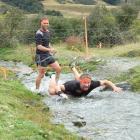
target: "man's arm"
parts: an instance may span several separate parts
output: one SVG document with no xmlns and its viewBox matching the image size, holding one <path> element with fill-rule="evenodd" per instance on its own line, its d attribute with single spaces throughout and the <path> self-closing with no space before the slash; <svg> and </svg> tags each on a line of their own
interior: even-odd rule
<svg viewBox="0 0 140 140">
<path fill-rule="evenodd" d="M 101 86 L 102 86 L 113 88 L 111 89 L 115 92 L 121 92 L 123 90 L 121 88 L 116 86 L 115 84 L 108 80 L 101 80 L 100 82 Z"/>
<path fill-rule="evenodd" d="M 56 94 L 65 99 L 68 99 L 68 96 L 62 92 L 65 91 L 65 86 L 63 85 L 57 85 L 56 88 Z"/>
<path fill-rule="evenodd" d="M 45 52 L 48 51 L 51 53 L 55 51 L 54 50 L 53 48 L 47 48 L 41 45 L 37 45 L 37 49 Z"/>
<path fill-rule="evenodd" d="M 50 43 L 49 42 L 49 47 L 47 49 L 46 47 L 42 45 L 42 34 L 41 33 L 37 33 L 35 38 L 36 40 L 37 49 L 41 51 L 47 52 L 48 50 L 48 52 L 53 53 L 54 52 L 54 48 L 50 47 Z"/>
</svg>

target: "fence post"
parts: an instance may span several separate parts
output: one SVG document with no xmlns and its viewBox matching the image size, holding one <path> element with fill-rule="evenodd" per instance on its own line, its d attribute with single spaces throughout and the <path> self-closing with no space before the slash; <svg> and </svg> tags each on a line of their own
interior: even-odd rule
<svg viewBox="0 0 140 140">
<path fill-rule="evenodd" d="M 88 43 L 87 30 L 87 17 L 85 16 L 83 17 L 84 21 L 84 27 L 85 33 L 84 38 L 85 42 L 86 56 L 87 58 L 89 53 L 88 50 Z"/>
</svg>

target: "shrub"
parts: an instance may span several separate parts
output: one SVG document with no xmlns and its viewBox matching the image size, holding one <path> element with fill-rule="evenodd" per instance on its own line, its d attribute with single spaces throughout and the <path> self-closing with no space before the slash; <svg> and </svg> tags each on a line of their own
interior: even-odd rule
<svg viewBox="0 0 140 140">
<path fill-rule="evenodd" d="M 2 1 L 11 5 L 19 8 L 26 11 L 31 13 L 42 12 L 43 10 L 43 5 L 40 1 L 36 0 L 2 0 Z"/>
<path fill-rule="evenodd" d="M 138 14 L 138 11 L 135 6 L 127 5 L 123 5 L 118 11 L 117 9 L 116 16 L 115 14 L 116 20 L 117 22 L 121 31 L 128 30 L 131 25 L 132 25 L 133 21 L 137 18 Z"/>
<path fill-rule="evenodd" d="M 3 19 L 2 21 L 1 19 L 0 26 L 1 30 L 0 35 L 0 42 L 1 42 L 0 46 L 2 47 L 15 46 L 17 44 L 20 37 L 20 29 L 22 28 L 21 24 L 22 26 L 22 22 L 24 18 L 24 17 L 22 12 L 16 9 L 10 9 L 8 13 L 7 13 Z"/>
<path fill-rule="evenodd" d="M 52 10 L 47 10 L 44 12 L 46 15 L 57 16 L 63 16 L 63 15 L 60 11 Z"/>
<path fill-rule="evenodd" d="M 62 17 L 56 18 L 58 17 L 53 17 L 51 18 L 50 19 L 50 28 L 52 32 L 53 36 L 52 41 L 56 43 L 56 42 L 65 41 L 66 38 L 72 35 L 76 35 L 75 36 L 79 35 L 82 31 L 81 20 L 77 19 L 67 19 Z"/>
<path fill-rule="evenodd" d="M 91 5 L 96 3 L 96 0 L 57 0 L 60 4 L 73 3 L 83 4 L 87 5 Z"/>
<path fill-rule="evenodd" d="M 99 42 L 103 42 L 101 43 L 108 44 L 110 46 L 114 45 L 115 44 L 119 44 L 123 41 L 122 40 L 118 26 L 116 22 L 116 20 L 114 16 L 110 10 L 109 10 L 104 6 L 96 6 L 95 8 L 88 18 L 88 24 L 89 22 L 88 31 L 89 43 L 90 45 L 97 44 Z"/>
<path fill-rule="evenodd" d="M 66 38 L 65 41 L 68 46 L 68 48 L 70 48 L 72 50 L 78 50 L 76 49 L 80 50 L 83 50 L 84 46 L 83 48 L 84 41 L 83 43 L 83 38 L 82 37 L 74 36 L 70 36 Z"/>
</svg>

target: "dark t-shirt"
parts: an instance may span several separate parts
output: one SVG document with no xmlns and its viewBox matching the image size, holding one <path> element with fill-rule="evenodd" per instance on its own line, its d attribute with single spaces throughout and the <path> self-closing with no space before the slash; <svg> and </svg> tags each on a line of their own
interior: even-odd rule
<svg viewBox="0 0 140 140">
<path fill-rule="evenodd" d="M 44 31 L 38 30 L 35 35 L 36 46 L 39 45 L 41 45 L 47 48 L 49 48 L 50 36 L 50 32 L 48 31 Z M 44 54 L 48 55 L 49 53 L 50 52 L 46 52 L 39 50 L 36 48 L 36 54 L 42 54 L 46 55 Z"/>
<path fill-rule="evenodd" d="M 94 88 L 95 90 L 95 88 L 100 86 L 100 81 L 93 81 L 92 79 L 90 87 L 87 91 L 82 91 L 80 87 L 80 82 L 76 80 L 71 80 L 73 81 L 69 81 L 65 83 L 64 82 L 65 89 L 64 93 L 67 94 L 77 97 L 85 96 L 89 94 Z"/>
</svg>

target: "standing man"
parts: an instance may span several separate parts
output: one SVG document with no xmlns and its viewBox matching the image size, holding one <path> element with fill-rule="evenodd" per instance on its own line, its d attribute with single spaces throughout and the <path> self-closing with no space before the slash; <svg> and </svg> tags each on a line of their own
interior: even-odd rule
<svg viewBox="0 0 140 140">
<path fill-rule="evenodd" d="M 58 62 L 54 60 L 53 54 L 56 53 L 55 49 L 50 46 L 50 33 L 48 29 L 49 23 L 49 22 L 48 18 L 42 18 L 40 21 L 40 28 L 36 33 L 35 37 L 36 45 L 36 58 L 35 60 L 37 65 L 38 71 L 39 72 L 38 75 L 36 79 L 36 91 L 39 92 L 39 89 L 41 81 L 45 74 L 46 70 L 46 68 L 48 65 L 54 69 L 56 73 L 56 82 L 59 78 L 60 72 L 61 72 L 61 68 Z"/>
</svg>

